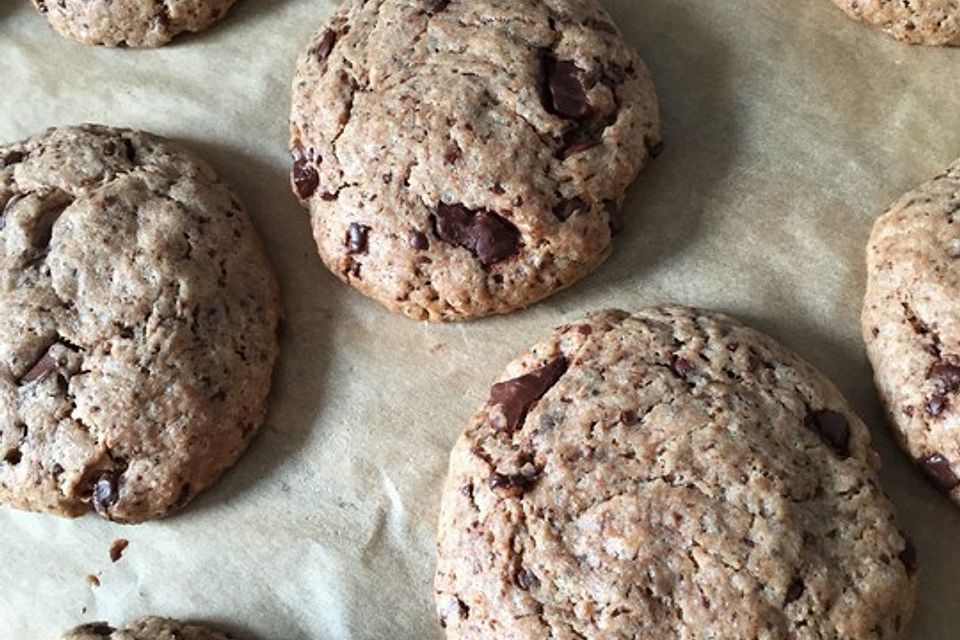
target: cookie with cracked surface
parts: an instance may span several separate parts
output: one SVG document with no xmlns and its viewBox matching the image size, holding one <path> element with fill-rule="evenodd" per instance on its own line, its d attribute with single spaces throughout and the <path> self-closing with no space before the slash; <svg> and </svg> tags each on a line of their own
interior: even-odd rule
<svg viewBox="0 0 960 640">
<path fill-rule="evenodd" d="M 640 170 L 661 149 L 658 103 L 648 71 L 596 0 L 442 0 L 347 0 L 318 34 L 297 63 L 292 110 L 293 189 L 310 212 L 314 236 L 323 261 L 338 277 L 392 310 L 417 319 L 458 320 L 508 312 L 533 303 L 572 284 L 599 265 L 610 254 L 612 237 L 621 224 L 613 211 Z"/>
<path fill-rule="evenodd" d="M 224 17 L 235 0 L 33 0 L 34 5 L 60 35 L 81 43 L 117 47 L 149 48 L 164 45 L 180 33 L 202 31 Z"/>
<path fill-rule="evenodd" d="M 912 44 L 960 46 L 960 0 L 915 0 L 908 2 L 897 0 L 835 0 L 833 1 L 851 17 L 870 25 L 881 28 L 899 41 Z"/>
<path fill-rule="evenodd" d="M 867 288 L 862 314 L 862 328 L 877 387 L 891 424 L 900 443 L 937 486 L 960 502 L 960 371 L 960 229 L 960 159 L 944 173 L 902 197 L 874 224 L 867 249 Z"/>
<path fill-rule="evenodd" d="M 203 626 L 187 624 L 175 620 L 156 617 L 145 617 L 134 622 L 126 628 L 116 629 L 105 623 L 101 622 L 84 624 L 62 634 L 58 640 L 233 640 L 231 635 L 212 630 Z"/>
<path fill-rule="evenodd" d="M 439 616 L 449 639 L 633 638 L 896 639 L 913 611 L 916 551 L 895 526 L 893 508 L 878 484 L 878 461 L 866 428 L 834 386 L 816 370 L 766 336 L 720 314 L 682 307 L 659 307 L 633 313 L 605 311 L 558 330 L 509 365 L 454 447 L 439 520 L 438 565 L 435 583 Z"/>
<path fill-rule="evenodd" d="M 190 153 L 147 133 L 89 125 L 54 129 L 0 150 L 0 503 L 22 509 L 77 517 L 93 508 L 104 518 L 128 523 L 159 517 L 186 504 L 235 462 L 262 423 L 278 344 L 279 303 L 277 283 L 246 211 L 212 169 Z"/>
</svg>

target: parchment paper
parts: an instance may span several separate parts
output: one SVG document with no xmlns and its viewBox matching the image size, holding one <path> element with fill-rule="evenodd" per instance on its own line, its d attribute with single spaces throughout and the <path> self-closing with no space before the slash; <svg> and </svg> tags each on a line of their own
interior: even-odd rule
<svg viewBox="0 0 960 640">
<path fill-rule="evenodd" d="M 315 255 L 306 217 L 288 190 L 287 121 L 294 59 L 336 4 L 331 0 L 240 0 L 223 24 L 157 51 L 110 50 L 75 45 L 55 35 L 26 0 L 0 0 L 0 140 L 15 141 L 51 125 L 91 121 L 142 128 L 182 141 L 206 157 L 247 203 L 280 275 L 287 313 L 287 333 L 267 425 L 235 469 L 176 518 L 138 526 L 120 526 L 89 516 L 73 521 L 0 509 L 0 639 L 47 640 L 69 625 L 100 619 L 122 622 L 147 613 L 210 621 L 259 640 L 439 639 L 431 598 L 435 519 L 449 449 L 468 416 L 486 397 L 490 384 L 508 360 L 557 325 L 604 306 L 632 308 L 671 300 L 730 312 L 781 339 L 832 377 L 871 426 L 884 462 L 884 481 L 920 551 L 922 585 L 919 609 L 908 636 L 912 640 L 960 639 L 960 511 L 929 486 L 900 453 L 885 429 L 859 335 L 858 320 L 864 280 L 863 253 L 869 226 L 891 201 L 960 156 L 960 50 L 910 48 L 846 19 L 829 0 L 606 0 L 606 4 L 653 71 L 662 103 L 667 151 L 641 178 L 625 204 L 628 227 L 607 264 L 572 289 L 522 313 L 469 324 L 428 327 L 388 313 L 328 275 Z M 119 536 L 131 540 L 123 559 L 112 565 L 107 550 Z M 102 586 L 90 586 L 87 574 L 98 575 Z"/>
</svg>

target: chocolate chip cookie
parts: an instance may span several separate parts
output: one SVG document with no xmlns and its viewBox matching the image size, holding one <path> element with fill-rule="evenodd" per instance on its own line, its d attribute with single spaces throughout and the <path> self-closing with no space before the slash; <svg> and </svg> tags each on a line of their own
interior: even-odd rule
<svg viewBox="0 0 960 640">
<path fill-rule="evenodd" d="M 880 27 L 899 41 L 914 44 L 960 46 L 960 0 L 834 0 L 849 16 L 870 25 Z"/>
<path fill-rule="evenodd" d="M 902 197 L 874 225 L 867 251 L 867 288 L 862 317 L 863 334 L 874 370 L 876 383 L 891 424 L 901 444 L 935 484 L 955 500 L 960 501 L 960 381 L 960 228 L 960 159 L 944 173 Z"/>
<path fill-rule="evenodd" d="M 606 259 L 621 221 L 615 212 L 639 170 L 661 149 L 658 104 L 648 71 L 596 0 L 528 0 L 520 3 L 491 0 L 346 0 L 300 58 L 294 83 L 292 117 L 293 189 L 311 213 L 313 232 L 323 261 L 338 277 L 389 308 L 416 319 L 457 320 L 508 312 L 535 302 L 574 283 Z"/>
<path fill-rule="evenodd" d="M 185 624 L 174 620 L 155 617 L 147 617 L 136 621 L 126 628 L 122 629 L 116 629 L 105 623 L 93 623 L 82 625 L 60 636 L 60 640 L 233 640 L 231 635 L 215 631 L 202 626 Z"/>
<path fill-rule="evenodd" d="M 84 44 L 106 45 L 112 47 L 158 47 L 168 42 L 179 33 L 202 31 L 223 17 L 235 0 L 33 0 L 34 5 L 60 35 Z"/>
<path fill-rule="evenodd" d="M 898 637 L 914 609 L 916 556 L 914 548 L 897 529 L 892 506 L 878 484 L 878 459 L 866 428 L 834 386 L 816 370 L 766 336 L 722 315 L 683 307 L 661 307 L 633 313 L 606 311 L 560 329 L 509 365 L 484 406 L 471 419 L 453 451 L 440 516 L 436 593 L 440 619 L 450 639 L 635 638 L 889 639 Z"/>
<path fill-rule="evenodd" d="M 91 509 L 110 520 L 133 522 L 159 517 L 186 504 L 234 463 L 262 424 L 278 343 L 279 289 L 249 218 L 227 186 L 200 159 L 157 137 L 139 132 L 89 125 L 54 129 L 24 141 L 0 147 L 0 469 L 0 503 L 22 509 L 77 517 Z"/>
</svg>

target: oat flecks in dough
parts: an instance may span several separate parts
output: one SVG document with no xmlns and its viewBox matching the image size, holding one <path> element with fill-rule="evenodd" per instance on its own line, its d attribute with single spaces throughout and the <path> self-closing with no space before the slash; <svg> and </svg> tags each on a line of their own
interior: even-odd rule
<svg viewBox="0 0 960 640">
<path fill-rule="evenodd" d="M 299 61 L 294 82 L 292 118 L 292 189 L 310 210 L 314 235 L 323 261 L 340 278 L 391 309 L 417 319 L 454 320 L 504 313 L 533 303 L 574 283 L 608 257 L 619 222 L 614 215 L 629 184 L 661 147 L 658 104 L 649 72 L 596 0 L 531 0 L 519 3 L 494 0 L 347 0 L 313 39 Z M 362 248 L 355 243 L 357 228 L 364 229 Z"/>
<path fill-rule="evenodd" d="M 862 329 L 877 386 L 890 423 L 902 446 L 937 486 L 960 502 L 960 386 L 960 159 L 945 172 L 899 199 L 874 225 L 867 248 L 867 288 L 862 315 Z"/>
<path fill-rule="evenodd" d="M 215 481 L 238 458 L 263 421 L 273 365 L 278 352 L 279 288 L 246 211 L 208 166 L 190 154 L 149 134 L 97 126 L 55 128 L 25 141 L 0 148 L 0 503 L 22 509 L 77 516 L 91 509 L 114 521 L 138 521 L 158 517 L 182 506 Z"/>
<path fill-rule="evenodd" d="M 883 29 L 897 40 L 912 44 L 960 46 L 960 0 L 913 0 L 909 1 L 897 0 L 834 0 L 845 12 L 853 18 Z"/>
<path fill-rule="evenodd" d="M 61 635 L 59 640 L 233 640 L 231 636 L 202 626 L 186 624 L 175 620 L 156 617 L 147 617 L 136 621 L 126 628 L 116 629 L 105 623 L 90 623 L 79 626 Z"/>
<path fill-rule="evenodd" d="M 180 33 L 202 31 L 224 17 L 235 0 L 33 0 L 35 6 L 60 35 L 84 44 L 142 48 L 157 47 L 165 44 Z"/>
<path fill-rule="evenodd" d="M 892 506 L 878 485 L 878 461 L 866 428 L 834 386 L 818 372 L 767 337 L 719 314 L 681 307 L 661 307 L 635 313 L 603 312 L 558 330 L 508 366 L 486 405 L 473 416 L 453 451 L 440 514 L 436 595 L 440 619 L 450 640 L 574 638 L 637 639 L 755 638 L 759 640 L 848 638 L 885 640 L 899 637 L 914 607 L 916 556 L 913 547 L 897 529 Z M 526 411 L 516 427 L 504 428 L 503 416 L 519 405 Z"/>
</svg>

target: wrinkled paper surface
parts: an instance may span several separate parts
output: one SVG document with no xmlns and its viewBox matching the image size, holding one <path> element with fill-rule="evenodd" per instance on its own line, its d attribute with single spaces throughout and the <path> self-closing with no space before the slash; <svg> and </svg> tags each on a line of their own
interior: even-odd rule
<svg viewBox="0 0 960 640">
<path fill-rule="evenodd" d="M 150 52 L 77 46 L 55 35 L 26 0 L 0 0 L 0 140 L 15 141 L 51 125 L 90 121 L 140 128 L 181 141 L 203 155 L 240 194 L 264 238 L 283 285 L 288 327 L 266 426 L 236 467 L 178 516 L 139 526 L 120 526 L 89 516 L 74 521 L 0 509 L 0 639 L 45 640 L 80 622 L 103 619 L 118 623 L 149 613 L 206 621 L 260 640 L 439 639 L 432 594 L 435 522 L 449 448 L 507 361 L 559 324 L 603 307 L 633 308 L 672 300 L 727 311 L 779 338 L 833 378 L 873 429 L 884 463 L 883 480 L 919 550 L 922 574 L 920 606 L 907 638 L 914 640 L 956 640 L 960 635 L 960 511 L 930 487 L 899 451 L 884 427 L 859 333 L 859 311 L 864 284 L 864 248 L 871 222 L 899 195 L 935 174 L 960 154 L 960 50 L 910 48 L 845 18 L 829 0 L 604 0 L 652 71 L 662 103 L 667 151 L 640 178 L 624 205 L 628 228 L 607 265 L 569 290 L 522 313 L 468 324 L 429 326 L 391 315 L 328 275 L 314 253 L 307 217 L 288 189 L 287 128 L 290 86 L 296 57 L 336 4 L 331 0 L 240 0 L 226 20 L 211 30 Z M 111 564 L 107 549 L 120 536 L 131 541 L 121 561 Z M 98 575 L 102 586 L 90 586 L 87 575 Z"/>
</svg>

